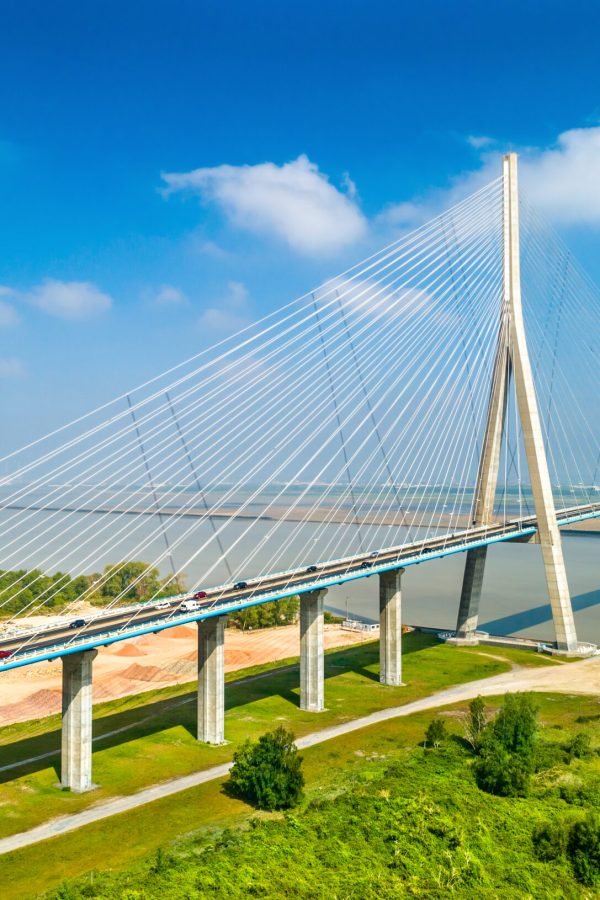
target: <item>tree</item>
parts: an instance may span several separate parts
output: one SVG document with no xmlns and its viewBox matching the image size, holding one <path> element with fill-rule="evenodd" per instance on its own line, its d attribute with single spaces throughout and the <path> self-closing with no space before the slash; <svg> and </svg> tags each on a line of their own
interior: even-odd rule
<svg viewBox="0 0 600 900">
<path fill-rule="evenodd" d="M 292 733 L 281 726 L 275 730 L 262 735 L 257 742 L 246 741 L 234 755 L 229 784 L 233 793 L 260 809 L 272 810 L 294 807 L 301 800 L 304 778 L 301 769 L 302 758 L 298 754 Z"/>
<path fill-rule="evenodd" d="M 436 716 L 430 723 L 426 731 L 425 742 L 437 749 L 447 736 L 446 725 L 444 720 Z"/>
<path fill-rule="evenodd" d="M 480 696 L 473 699 L 469 705 L 469 709 L 464 722 L 465 735 L 466 739 L 472 747 L 474 751 L 478 751 L 481 745 L 484 731 L 488 721 L 485 704 L 482 697 Z"/>
<path fill-rule="evenodd" d="M 516 754 L 524 758 L 532 758 L 538 731 L 537 718 L 537 708 L 530 694 L 519 693 L 505 695 L 503 707 L 491 724 L 490 736 L 492 741 L 498 744 L 510 753 Z"/>
<path fill-rule="evenodd" d="M 518 693 L 505 695 L 504 705 L 494 720 L 484 729 L 480 749 L 480 758 L 475 765 L 475 773 L 478 786 L 485 791 L 502 796 L 525 796 L 528 791 L 530 778 L 534 763 L 534 754 L 537 736 L 537 709 L 530 695 Z"/>
</svg>

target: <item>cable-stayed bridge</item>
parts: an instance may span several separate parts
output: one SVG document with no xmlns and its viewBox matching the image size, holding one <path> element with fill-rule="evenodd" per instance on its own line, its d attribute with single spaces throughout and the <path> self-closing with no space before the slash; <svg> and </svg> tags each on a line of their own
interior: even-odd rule
<svg viewBox="0 0 600 900">
<path fill-rule="evenodd" d="M 6 617 L 0 643 L 0 671 L 58 657 L 63 659 L 63 785 L 82 791 L 91 785 L 91 664 L 99 646 L 197 620 L 199 637 L 198 737 L 213 743 L 223 742 L 223 640 L 227 612 L 300 594 L 301 706 L 315 711 L 323 708 L 323 600 L 328 587 L 377 574 L 380 584 L 381 681 L 401 685 L 401 576 L 405 567 L 457 553 L 466 553 L 462 590 L 458 602 L 456 641 L 475 642 L 487 547 L 496 542 L 534 540 L 540 543 L 559 652 L 580 653 L 559 534 L 562 526 L 600 516 L 600 421 L 597 389 L 599 320 L 598 292 L 557 237 L 518 194 L 515 155 L 505 157 L 501 178 L 329 282 L 182 364 L 3 459 L 6 475 L 0 489 L 3 570 L 18 570 L 0 599 Z M 82 580 L 63 611 L 74 616 L 70 625 L 35 626 L 35 615 L 59 605 L 69 576 L 46 579 L 43 571 L 99 574 Z M 104 609 L 76 620 L 81 601 L 95 599 L 110 583 L 113 592 Z M 133 581 L 118 580 L 130 559 L 151 559 Z M 168 581 L 149 595 L 143 587 L 157 567 Z"/>
</svg>

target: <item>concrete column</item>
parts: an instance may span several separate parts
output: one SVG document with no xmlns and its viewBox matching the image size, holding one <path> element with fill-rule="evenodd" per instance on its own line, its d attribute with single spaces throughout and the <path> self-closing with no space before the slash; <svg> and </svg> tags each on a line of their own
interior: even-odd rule
<svg viewBox="0 0 600 900">
<path fill-rule="evenodd" d="M 197 736 L 199 741 L 211 744 L 224 744 L 224 635 L 226 616 L 221 616 L 198 621 L 198 677 L 197 700 Z"/>
<path fill-rule="evenodd" d="M 452 642 L 457 643 L 469 642 L 476 643 L 475 633 L 477 629 L 482 587 L 487 551 L 487 546 L 484 546 L 473 548 L 467 551 L 456 631 L 456 637 Z"/>
<path fill-rule="evenodd" d="M 398 686 L 402 684 L 402 662 L 401 601 L 401 577 L 405 570 L 401 568 L 396 570 L 379 573 L 380 617 L 380 682 L 387 685 Z"/>
<path fill-rule="evenodd" d="M 61 785 L 75 792 L 82 792 L 92 789 L 92 664 L 97 654 L 97 650 L 89 650 L 63 656 L 62 701 Z"/>
<path fill-rule="evenodd" d="M 300 595 L 300 709 L 317 712 L 324 710 L 324 600 L 327 590 L 318 590 Z"/>
</svg>

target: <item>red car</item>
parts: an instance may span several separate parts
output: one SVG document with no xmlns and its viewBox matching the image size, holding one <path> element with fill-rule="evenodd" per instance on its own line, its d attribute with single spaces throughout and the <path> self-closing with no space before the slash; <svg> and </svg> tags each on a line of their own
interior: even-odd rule
<svg viewBox="0 0 600 900">
<path fill-rule="evenodd" d="M 194 594 L 194 599 L 197 600 L 205 599 L 207 596 L 207 592 L 205 591 L 199 591 Z"/>
<path fill-rule="evenodd" d="M 13 654 L 14 651 L 0 650 L 0 660 L 10 658 Z"/>
</svg>

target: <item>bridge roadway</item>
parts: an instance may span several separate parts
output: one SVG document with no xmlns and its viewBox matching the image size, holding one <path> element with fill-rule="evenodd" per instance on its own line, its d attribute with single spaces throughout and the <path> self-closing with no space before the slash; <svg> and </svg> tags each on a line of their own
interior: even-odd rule
<svg viewBox="0 0 600 900">
<path fill-rule="evenodd" d="M 425 539 L 401 546 L 320 564 L 316 572 L 308 572 L 306 568 L 291 570 L 257 579 L 248 579 L 246 590 L 235 590 L 231 584 L 207 590 L 198 610 L 192 612 L 181 610 L 182 601 L 193 598 L 193 592 L 166 599 L 168 609 L 157 609 L 157 602 L 119 609 L 107 614 L 99 614 L 78 630 L 63 625 L 42 631 L 13 633 L 0 640 L 0 650 L 12 652 L 12 656 L 0 661 L 0 671 L 56 658 L 150 633 L 243 609 L 255 605 L 317 590 L 387 571 L 466 551 L 470 548 L 500 542 L 531 538 L 537 532 L 537 520 L 535 515 Z M 578 521 L 600 517 L 600 502 L 557 510 L 557 520 L 560 528 Z"/>
</svg>

